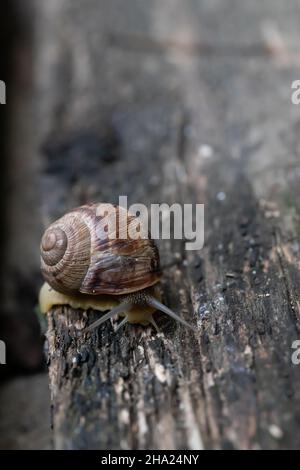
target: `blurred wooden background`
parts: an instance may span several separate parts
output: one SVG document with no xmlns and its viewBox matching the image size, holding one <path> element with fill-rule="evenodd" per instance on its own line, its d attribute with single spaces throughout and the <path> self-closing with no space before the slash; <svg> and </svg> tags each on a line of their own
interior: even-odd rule
<svg viewBox="0 0 300 470">
<path fill-rule="evenodd" d="M 15 316 L 14 329 L 22 338 L 10 346 L 16 362 L 27 370 L 38 370 L 41 362 L 41 345 L 33 312 L 39 285 L 39 239 L 44 226 L 73 206 L 92 200 L 117 202 L 119 195 L 127 194 L 130 202 L 205 203 L 205 248 L 198 252 L 186 252 L 181 241 L 160 241 L 160 249 L 165 270 L 163 289 L 165 302 L 198 327 L 196 335 L 158 315 L 163 334 L 156 335 L 151 329 L 129 327 L 115 336 L 108 323 L 86 343 L 73 341 L 71 323 L 87 316 L 67 309 L 55 309 L 49 316 L 50 378 L 53 410 L 54 440 L 55 448 L 300 448 L 300 367 L 291 363 L 292 342 L 300 338 L 299 249 L 299 108 L 291 103 L 291 82 L 299 78 L 299 1 L 185 0 L 146 1 L 98 0 L 29 1 L 16 3 L 18 17 L 22 19 L 13 52 L 14 74 L 7 151 L 7 234 L 4 285 L 6 317 Z M 36 375 L 23 382 L 24 390 L 43 391 L 48 377 Z M 41 430 L 48 421 L 48 399 L 39 411 Z M 5 415 L 5 406 L 1 400 L 0 413 Z M 37 440 L 37 447 L 50 445 Z"/>
</svg>

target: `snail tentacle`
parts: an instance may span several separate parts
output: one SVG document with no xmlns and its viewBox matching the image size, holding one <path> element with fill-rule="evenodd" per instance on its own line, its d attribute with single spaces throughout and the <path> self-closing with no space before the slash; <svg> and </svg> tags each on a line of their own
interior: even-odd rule
<svg viewBox="0 0 300 470">
<path fill-rule="evenodd" d="M 115 329 L 115 333 L 119 331 L 123 326 L 125 326 L 126 323 L 128 323 L 128 319 L 126 316 L 117 326 Z"/>
<path fill-rule="evenodd" d="M 132 307 L 132 303 L 127 300 L 125 300 L 111 310 L 106 314 L 83 330 L 82 334 L 92 330 L 99 326 L 114 316 L 121 313 L 125 311 L 129 312 L 131 307 Z M 154 297 L 150 295 L 147 295 L 147 304 L 152 307 L 166 314 L 190 329 L 196 332 L 196 328 L 187 322 L 174 312 L 159 301 Z M 152 315 L 148 315 L 148 322 L 152 324 L 155 327 L 156 331 L 160 331 Z M 126 316 L 117 327 L 115 331 L 116 332 L 129 321 L 128 316 Z"/>
<path fill-rule="evenodd" d="M 150 321 L 150 322 L 155 329 L 157 333 L 160 333 L 161 331 L 154 319 L 153 316 L 151 316 Z"/>
<path fill-rule="evenodd" d="M 163 312 L 182 324 L 191 329 L 196 332 L 196 328 L 187 322 L 170 309 L 160 302 L 155 298 L 152 296 L 148 296 L 148 304 L 152 306 L 158 310 Z"/>
<path fill-rule="evenodd" d="M 106 314 L 94 322 L 83 330 L 82 333 L 83 334 L 92 330 L 104 323 L 106 321 L 110 319 L 114 316 L 125 311 L 130 308 L 130 303 L 125 301 L 124 301 L 111 310 Z"/>
</svg>

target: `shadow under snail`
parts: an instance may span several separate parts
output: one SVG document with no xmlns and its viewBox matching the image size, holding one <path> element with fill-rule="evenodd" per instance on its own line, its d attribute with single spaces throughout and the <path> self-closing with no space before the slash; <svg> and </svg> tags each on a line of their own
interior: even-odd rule
<svg viewBox="0 0 300 470">
<path fill-rule="evenodd" d="M 158 309 L 193 330 L 193 327 L 161 302 L 159 290 L 157 286 L 161 276 L 159 253 L 154 241 L 149 238 L 128 237 L 128 225 L 140 227 L 138 219 L 121 207 L 108 204 L 88 204 L 71 211 L 50 225 L 43 235 L 41 242 L 41 269 L 45 282 L 40 291 L 39 300 L 41 312 L 45 313 L 56 305 L 68 305 L 75 309 L 80 308 L 86 310 L 90 308 L 102 312 L 109 311 L 85 329 L 82 333 L 92 330 L 116 315 L 125 317 L 118 325 L 117 330 L 127 322 L 145 325 L 151 324 L 158 329 L 152 314 Z M 114 226 L 114 233 L 108 233 Z M 114 206 L 114 211 L 108 210 Z"/>
</svg>

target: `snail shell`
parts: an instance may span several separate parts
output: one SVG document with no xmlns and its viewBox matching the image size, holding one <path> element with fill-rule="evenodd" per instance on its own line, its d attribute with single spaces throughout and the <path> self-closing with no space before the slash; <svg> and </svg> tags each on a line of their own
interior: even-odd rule
<svg viewBox="0 0 300 470">
<path fill-rule="evenodd" d="M 82 206 L 71 211 L 50 225 L 43 235 L 41 242 L 41 267 L 43 276 L 48 284 L 57 291 L 66 294 L 73 294 L 80 293 L 97 295 L 101 294 L 118 295 L 131 293 L 153 285 L 160 280 L 160 266 L 158 249 L 151 238 L 126 238 L 123 232 L 137 219 L 120 206 L 115 206 L 116 227 L 118 232 L 120 216 L 125 223 L 121 225 L 120 233 L 108 233 L 107 214 L 104 210 L 104 204 L 91 204 Z M 101 206 L 101 212 L 99 216 L 99 206 Z"/>
</svg>

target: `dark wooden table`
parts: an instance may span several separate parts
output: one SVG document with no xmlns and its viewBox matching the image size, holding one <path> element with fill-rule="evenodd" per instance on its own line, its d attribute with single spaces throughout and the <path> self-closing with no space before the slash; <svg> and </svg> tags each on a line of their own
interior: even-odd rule
<svg viewBox="0 0 300 470">
<path fill-rule="evenodd" d="M 57 308 L 48 313 L 49 367 L 55 447 L 61 449 L 103 449 L 300 448 L 300 367 L 291 363 L 293 341 L 300 339 L 299 164 L 299 126 L 300 108 L 291 104 L 291 82 L 299 77 L 299 1 L 282 2 L 270 0 L 209 2 L 195 1 L 130 1 L 75 0 L 42 2 L 36 6 L 35 43 L 35 97 L 36 147 L 40 156 L 38 176 L 42 204 L 40 209 L 45 225 L 71 208 L 87 201 L 118 202 L 118 195 L 128 195 L 130 203 L 205 203 L 205 247 L 199 251 L 186 251 L 181 240 L 159 241 L 162 264 L 165 268 L 162 284 L 164 302 L 198 327 L 195 334 L 158 313 L 156 318 L 163 332 L 157 334 L 150 328 L 127 326 L 115 335 L 110 321 L 84 341 L 75 338 L 75 326 L 86 324 L 96 313 Z"/>
</svg>

